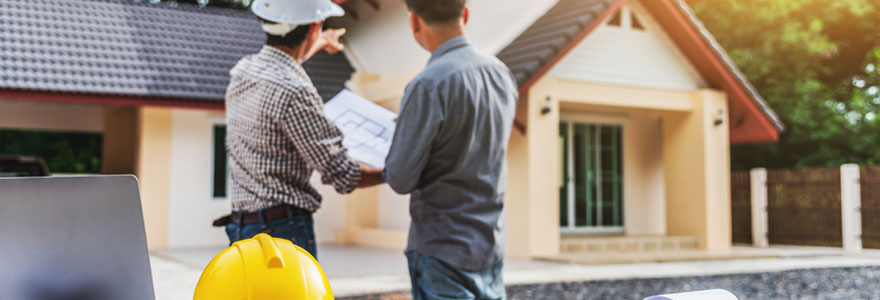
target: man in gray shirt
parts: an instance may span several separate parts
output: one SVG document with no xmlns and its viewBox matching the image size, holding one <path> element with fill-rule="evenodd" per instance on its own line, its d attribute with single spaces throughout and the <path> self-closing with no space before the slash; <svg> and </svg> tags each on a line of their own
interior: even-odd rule
<svg viewBox="0 0 880 300">
<path fill-rule="evenodd" d="M 407 250 L 414 299 L 505 299 L 504 286 L 501 275 L 505 236 L 502 211 L 504 204 L 507 171 L 506 156 L 518 96 L 515 80 L 505 65 L 496 58 L 473 47 L 463 35 L 468 16 L 465 0 L 406 0 L 414 36 L 421 46 L 432 53 L 426 69 L 407 86 L 396 127 L 396 131 L 383 176 L 395 191 L 402 194 L 411 193 L 410 211 L 412 219 Z"/>
</svg>

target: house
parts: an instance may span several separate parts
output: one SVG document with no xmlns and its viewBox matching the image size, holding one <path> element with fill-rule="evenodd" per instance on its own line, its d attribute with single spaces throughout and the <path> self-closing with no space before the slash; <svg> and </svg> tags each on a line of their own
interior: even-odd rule
<svg viewBox="0 0 880 300">
<path fill-rule="evenodd" d="M 511 137 L 506 215 L 510 257 L 547 257 L 578 251 L 680 248 L 727 250 L 731 245 L 729 144 L 776 141 L 783 125 L 687 7 L 680 0 L 473 0 L 468 34 L 475 46 L 495 54 L 510 67 L 520 86 L 519 125 Z M 222 101 L 230 67 L 243 55 L 256 52 L 264 38 L 254 18 L 246 12 L 182 5 L 177 7 L 112 0 L 65 2 L 38 0 L 0 4 L 0 60 L 3 70 L 0 86 L 0 128 L 100 131 L 104 137 L 104 170 L 108 173 L 136 173 L 140 178 L 150 247 L 154 249 L 225 245 L 225 233 L 208 225 L 213 218 L 228 212 L 225 190 Z M 425 65 L 428 55 L 411 40 L 403 1 L 350 1 L 345 6 L 352 14 L 334 23 L 348 28 L 345 55 L 320 55 L 309 62 L 306 67 L 325 99 L 346 87 L 389 109 L 397 110 L 406 83 Z M 319 241 L 403 249 L 409 220 L 407 199 L 382 186 L 341 197 L 324 186 L 325 204 L 316 216 Z"/>
<path fill-rule="evenodd" d="M 553 257 L 572 252 L 687 249 L 723 252 L 731 248 L 729 157 L 730 143 L 775 142 L 784 125 L 681 0 L 561 0 L 557 1 L 505 1 L 503 5 L 489 1 L 472 2 L 470 36 L 474 44 L 495 54 L 510 67 L 520 85 L 519 128 L 512 136 L 509 157 L 509 183 L 506 202 L 509 256 L 518 257 Z M 404 6 L 385 5 L 382 10 L 358 20 L 356 26 L 350 26 L 347 51 L 357 71 L 348 88 L 392 109 L 398 105 L 405 83 L 422 67 L 427 56 L 410 45 Z M 348 201 L 346 230 L 337 236 L 339 241 L 383 247 L 402 248 L 406 240 L 406 200 L 383 188 L 358 192 Z M 394 35 L 395 48 L 375 42 Z"/>
<path fill-rule="evenodd" d="M 256 18 L 246 11 L 188 5 L 151 4 L 125 0 L 99 0 L 65 1 L 0 1 L 0 130 L 21 129 L 36 131 L 99 133 L 103 138 L 102 172 L 110 174 L 136 174 L 140 180 L 149 245 L 153 249 L 222 245 L 228 242 L 223 231 L 210 226 L 211 220 L 230 212 L 226 191 L 223 100 L 229 77 L 228 72 L 239 59 L 260 49 L 266 40 Z M 320 54 L 305 65 L 322 96 L 331 97 L 341 90 L 353 71 L 345 56 Z"/>
</svg>

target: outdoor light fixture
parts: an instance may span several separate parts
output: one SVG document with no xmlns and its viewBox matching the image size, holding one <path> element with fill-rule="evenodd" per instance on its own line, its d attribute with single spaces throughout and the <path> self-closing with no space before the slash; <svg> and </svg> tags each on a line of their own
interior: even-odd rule
<svg viewBox="0 0 880 300">
<path fill-rule="evenodd" d="M 720 109 L 714 123 L 716 125 L 714 126 L 719 126 L 723 124 L 724 124 L 724 110 L 722 109 Z"/>
<path fill-rule="evenodd" d="M 546 115 L 552 112 L 551 104 L 552 98 L 549 96 L 547 96 L 545 106 L 543 107 L 541 111 L 542 115 Z"/>
</svg>

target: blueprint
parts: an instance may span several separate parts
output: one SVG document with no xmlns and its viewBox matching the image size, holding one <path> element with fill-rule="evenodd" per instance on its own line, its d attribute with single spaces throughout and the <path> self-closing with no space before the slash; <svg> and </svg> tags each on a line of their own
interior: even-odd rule
<svg viewBox="0 0 880 300">
<path fill-rule="evenodd" d="M 386 157 L 390 149 L 395 127 L 396 114 L 348 90 L 343 90 L 324 105 L 325 114 L 341 131 L 344 136 L 343 144 L 348 150 L 351 157 L 356 160 L 377 168 L 384 168 Z"/>
</svg>

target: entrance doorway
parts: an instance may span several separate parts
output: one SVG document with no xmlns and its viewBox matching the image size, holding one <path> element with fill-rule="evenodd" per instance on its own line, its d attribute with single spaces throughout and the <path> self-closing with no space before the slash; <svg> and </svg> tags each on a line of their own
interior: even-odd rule
<svg viewBox="0 0 880 300">
<path fill-rule="evenodd" d="M 576 118 L 564 118 L 560 125 L 560 140 L 562 180 L 560 188 L 560 225 L 564 233 L 624 233 L 623 205 L 622 138 L 623 124 L 585 122 Z"/>
</svg>

